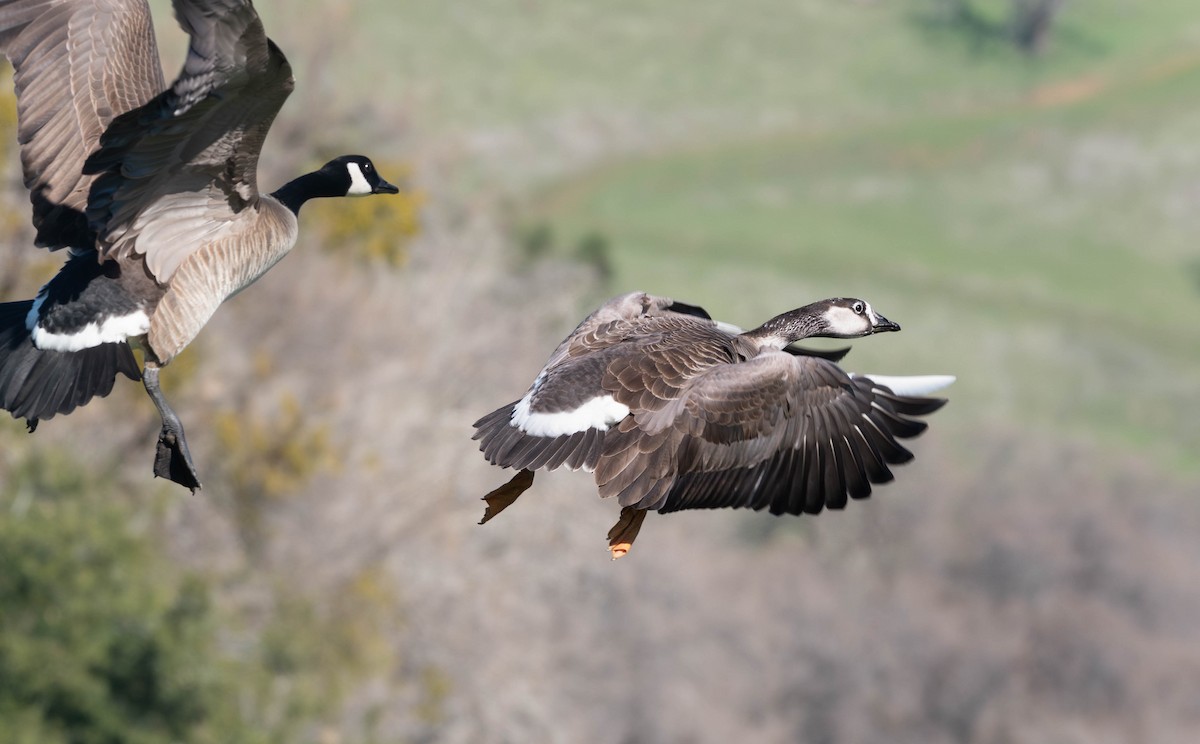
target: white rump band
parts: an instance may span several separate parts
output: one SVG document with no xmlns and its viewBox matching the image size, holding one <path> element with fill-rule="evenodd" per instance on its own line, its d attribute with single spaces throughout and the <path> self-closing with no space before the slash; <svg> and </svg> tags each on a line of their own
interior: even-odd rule
<svg viewBox="0 0 1200 744">
<path fill-rule="evenodd" d="M 36 312 L 39 308 L 42 300 L 38 299 L 28 315 L 35 320 L 31 326 L 31 338 L 36 347 L 43 350 L 74 352 L 108 343 L 124 342 L 127 338 L 141 336 L 148 332 L 150 324 L 148 316 L 141 310 L 122 316 L 109 317 L 99 322 L 92 322 L 79 329 L 69 333 L 53 333 L 36 325 Z"/>
<path fill-rule="evenodd" d="M 521 399 L 514 408 L 511 420 L 512 425 L 532 436 L 555 437 L 577 433 L 592 428 L 604 431 L 631 413 L 628 407 L 618 402 L 610 395 L 593 398 L 574 410 L 549 413 L 539 413 L 530 411 L 532 392 Z"/>
</svg>

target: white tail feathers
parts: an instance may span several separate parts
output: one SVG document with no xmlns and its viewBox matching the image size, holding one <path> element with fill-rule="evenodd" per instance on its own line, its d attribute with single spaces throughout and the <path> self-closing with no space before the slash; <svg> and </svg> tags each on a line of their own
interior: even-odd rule
<svg viewBox="0 0 1200 744">
<path fill-rule="evenodd" d="M 927 375 L 905 376 L 893 376 L 870 374 L 856 374 L 851 376 L 866 378 L 876 383 L 887 387 L 898 395 L 915 396 L 924 396 L 947 387 L 956 381 L 956 377 L 952 375 Z"/>
</svg>

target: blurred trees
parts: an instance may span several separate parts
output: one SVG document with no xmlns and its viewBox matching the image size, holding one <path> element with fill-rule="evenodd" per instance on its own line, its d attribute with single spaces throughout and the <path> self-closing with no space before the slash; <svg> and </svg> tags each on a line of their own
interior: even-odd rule
<svg viewBox="0 0 1200 744">
<path fill-rule="evenodd" d="M 0 728 L 0 742 L 26 743 L 165 744 L 169 742 L 262 743 L 307 740 L 318 722 L 337 714 L 344 697 L 364 677 L 391 663 L 390 640 L 397 609 L 392 589 L 375 570 L 365 569 L 326 591 L 318 602 L 301 586 L 262 570 L 222 578 L 186 568 L 163 545 L 170 502 L 141 491 L 129 498 L 113 476 L 100 475 L 53 448 L 9 448 L 6 462 L 0 462 Z"/>
<path fill-rule="evenodd" d="M 1033 54 L 1039 54 L 1045 51 L 1053 24 L 1064 4 L 1065 0 L 1012 0 L 1012 32 L 1014 41 L 1023 51 Z"/>
<path fill-rule="evenodd" d="M 516 240 L 523 269 L 529 269 L 538 262 L 557 259 L 575 263 L 590 270 L 600 289 L 608 290 L 615 275 L 615 269 L 609 237 L 602 232 L 595 230 L 584 233 L 573 246 L 560 246 L 551 226 L 544 222 L 534 222 L 518 229 Z"/>
<path fill-rule="evenodd" d="M 108 490 L 113 485 L 84 472 L 64 457 L 33 455 L 12 472 L 0 498 L 0 740 L 8 742 L 137 742 L 141 743 L 266 741 L 265 737 L 247 735 L 237 704 L 245 670 L 217 654 L 217 625 L 206 584 L 199 577 L 174 568 L 151 537 L 155 519 L 151 509 L 136 510 Z"/>
<path fill-rule="evenodd" d="M 927 19 L 930 24 L 953 30 L 966 37 L 975 49 L 996 40 L 1012 44 L 1027 55 L 1039 55 L 1046 51 L 1056 21 L 1065 4 L 1065 0 L 936 0 L 935 14 Z"/>
<path fill-rule="evenodd" d="M 251 318 L 273 318 L 259 335 L 214 352 L 207 339 L 221 339 L 221 317 L 237 317 L 237 309 L 224 309 L 211 329 L 173 363 L 163 383 L 194 413 L 194 447 L 206 453 L 204 493 L 189 499 L 149 478 L 155 424 L 138 385 L 118 385 L 111 396 L 64 420 L 47 421 L 32 438 L 4 413 L 0 435 L 0 742 L 31 743 L 288 742 L 323 741 L 341 724 L 344 702 L 373 676 L 394 671 L 393 642 L 400 637 L 396 587 L 370 562 L 302 580 L 291 565 L 273 563 L 267 555 L 276 543 L 272 521 L 293 511 L 320 476 L 338 470 L 343 448 L 310 398 L 304 405 L 287 384 L 279 385 L 279 349 L 269 343 L 282 337 L 269 291 L 259 288 L 241 301 Z M 409 190 L 388 200 L 340 200 L 337 211 L 313 207 L 307 251 L 328 245 L 351 275 L 404 264 L 410 240 L 418 233 L 422 193 Z M 6 65 L 0 84 L 0 223 L 6 239 L 0 249 L 0 301 L 29 297 L 61 265 L 62 255 L 33 250 L 28 201 L 15 151 L 15 102 Z M 433 717 L 446 679 L 436 668 L 418 669 L 416 716 Z M 353 729 L 373 738 L 375 710 L 358 705 Z M 390 179 L 400 184 L 409 181 L 404 163 L 379 161 Z M 293 148 L 317 162 L 319 145 L 296 141 Z M 235 348 L 258 348 L 241 366 Z"/>
</svg>

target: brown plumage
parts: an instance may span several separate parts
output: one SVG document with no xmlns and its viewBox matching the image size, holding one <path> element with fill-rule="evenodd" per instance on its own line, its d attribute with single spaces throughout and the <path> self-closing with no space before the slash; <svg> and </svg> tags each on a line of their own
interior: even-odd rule
<svg viewBox="0 0 1200 744">
<path fill-rule="evenodd" d="M 601 498 L 614 497 L 624 510 L 609 539 L 615 558 L 627 551 L 647 509 L 667 512 L 696 508 L 748 508 L 780 514 L 819 513 L 823 508 L 839 509 L 893 478 L 889 466 L 909 461 L 913 455 L 896 440 L 914 437 L 927 427 L 919 418 L 943 406 L 943 399 L 900 394 L 866 376 L 849 375 L 824 353 L 811 353 L 790 344 L 814 336 L 849 338 L 900 329 L 861 300 L 836 298 L 785 313 L 748 332 L 712 321 L 703 310 L 639 292 L 615 297 L 586 319 L 557 349 L 525 397 L 480 419 L 475 425 L 481 450 L 490 463 L 519 470 L 518 479 L 487 496 L 490 520 L 533 481 L 526 471 L 561 467 L 592 471 Z M 952 378 L 908 378 L 916 388 L 933 389 L 949 384 Z"/>
</svg>

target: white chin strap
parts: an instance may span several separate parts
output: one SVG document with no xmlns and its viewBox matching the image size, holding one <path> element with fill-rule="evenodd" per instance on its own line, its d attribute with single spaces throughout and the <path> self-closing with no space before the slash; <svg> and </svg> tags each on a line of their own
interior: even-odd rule
<svg viewBox="0 0 1200 744">
<path fill-rule="evenodd" d="M 351 184 L 346 196 L 363 196 L 373 193 L 373 188 L 367 180 L 363 173 L 359 164 L 351 161 L 347 166 L 351 180 Z"/>
</svg>

